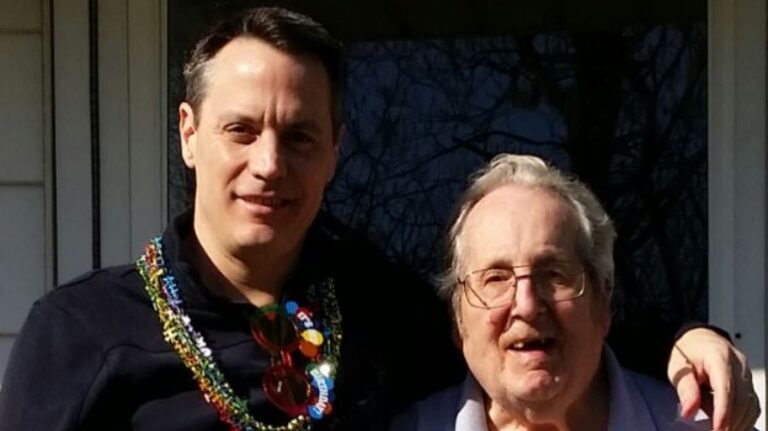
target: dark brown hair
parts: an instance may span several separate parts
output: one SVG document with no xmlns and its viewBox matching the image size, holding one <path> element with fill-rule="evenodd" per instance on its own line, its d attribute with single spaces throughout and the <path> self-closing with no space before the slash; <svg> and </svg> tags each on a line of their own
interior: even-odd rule
<svg viewBox="0 0 768 431">
<path fill-rule="evenodd" d="M 330 36 L 324 27 L 307 16 L 278 7 L 258 7 L 235 15 L 216 24 L 196 45 L 183 71 L 185 80 L 186 100 L 197 112 L 206 94 L 206 70 L 211 59 L 229 42 L 238 37 L 253 37 L 263 41 L 277 49 L 293 55 L 308 55 L 316 57 L 322 64 L 328 76 L 331 96 L 331 113 L 334 130 L 338 131 L 342 121 L 342 101 L 343 55 L 341 43 Z"/>
</svg>

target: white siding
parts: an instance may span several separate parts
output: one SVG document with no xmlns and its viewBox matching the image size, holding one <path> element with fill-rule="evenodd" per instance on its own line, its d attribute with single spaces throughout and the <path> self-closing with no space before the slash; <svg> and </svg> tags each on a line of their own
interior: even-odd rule
<svg viewBox="0 0 768 431">
<path fill-rule="evenodd" d="M 12 0 L 0 0 L 0 31 L 40 31 L 42 27 L 42 1 Z"/>
<path fill-rule="evenodd" d="M 52 282 L 52 263 L 51 172 L 50 96 L 48 48 L 47 1 L 31 1 L 0 0 L 0 58 L 7 60 L 0 62 L 0 277 L 0 374 L 4 372 L 15 334 L 19 331 L 32 303 L 47 290 Z"/>
<path fill-rule="evenodd" d="M 89 87 L 89 39 L 88 0 L 56 0 L 52 12 L 54 49 L 53 56 L 54 70 L 53 74 L 55 125 L 56 204 L 57 266 L 59 283 L 65 282 L 92 268 L 92 216 L 91 133 Z"/>
<path fill-rule="evenodd" d="M 44 178 L 43 115 L 43 80 L 41 34 L 15 33 L 4 34 L 0 33 L 0 58 L 13 60 L 3 61 L 0 67 L 0 182 L 36 182 L 41 184 Z"/>
</svg>

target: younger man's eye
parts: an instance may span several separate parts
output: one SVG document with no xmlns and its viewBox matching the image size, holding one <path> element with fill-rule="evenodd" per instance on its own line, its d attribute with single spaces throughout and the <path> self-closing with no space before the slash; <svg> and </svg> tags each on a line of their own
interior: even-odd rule
<svg viewBox="0 0 768 431">
<path fill-rule="evenodd" d="M 306 147 L 311 145 L 315 142 L 315 138 L 311 135 L 305 132 L 299 131 L 291 131 L 285 133 L 284 138 L 286 142 L 293 146 L 302 147 Z"/>
<path fill-rule="evenodd" d="M 253 140 L 254 136 L 256 135 L 256 131 L 252 128 L 246 125 L 240 124 L 234 124 L 226 127 L 225 130 L 226 134 L 233 140 L 239 142 L 244 142 Z"/>
</svg>

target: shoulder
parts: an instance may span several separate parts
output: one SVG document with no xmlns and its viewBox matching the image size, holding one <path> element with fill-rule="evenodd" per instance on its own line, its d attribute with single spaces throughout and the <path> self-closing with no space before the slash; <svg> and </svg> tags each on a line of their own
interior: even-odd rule
<svg viewBox="0 0 768 431">
<path fill-rule="evenodd" d="M 465 431 L 487 431 L 484 397 L 484 392 L 473 376 L 468 372 L 462 384 L 438 392 L 415 404 L 392 423 L 391 430 L 424 431 L 444 431 L 448 430 Z"/>
<path fill-rule="evenodd" d="M 453 429 L 458 406 L 460 402 L 462 393 L 462 385 L 457 385 L 435 393 L 413 404 L 404 411 L 393 420 L 390 429 L 392 431 L 440 431 Z"/>
<path fill-rule="evenodd" d="M 143 288 L 140 276 L 132 265 L 124 265 L 91 271 L 59 286 L 35 302 L 24 326 L 27 331 L 37 328 L 44 331 L 48 328 L 68 328 L 79 331 L 82 335 L 100 343 L 107 341 L 120 342 L 120 333 L 125 333 L 126 322 L 134 322 L 149 317 L 152 310 L 150 301 Z"/>
<path fill-rule="evenodd" d="M 643 401 L 648 407 L 655 417 L 666 420 L 676 418 L 678 401 L 676 394 L 671 386 L 654 378 L 643 375 L 629 370 L 623 369 L 623 374 L 628 385 L 641 396 Z"/>
<path fill-rule="evenodd" d="M 75 313 L 82 312 L 90 312 L 124 306 L 126 301 L 139 301 L 144 298 L 141 279 L 133 265 L 121 265 L 91 271 L 60 285 L 45 295 L 36 302 L 36 306 L 45 308 L 54 307 L 60 308 Z"/>
<path fill-rule="evenodd" d="M 115 293 L 115 290 L 129 288 L 133 288 L 141 281 L 134 264 L 126 264 L 125 265 L 115 266 L 98 269 L 87 272 L 73 279 L 61 284 L 41 299 L 47 301 L 57 302 L 70 300 L 80 297 Z"/>
<path fill-rule="evenodd" d="M 0 396 L 0 428 L 23 429 L 22 423 L 37 429 L 49 429 L 55 425 L 59 429 L 75 429 L 85 407 L 88 393 L 98 386 L 97 377 L 103 373 L 110 349 L 129 339 L 129 334 L 138 326 L 133 319 L 122 323 L 122 330 L 117 330 L 116 321 L 128 315 L 136 315 L 126 292 L 130 289 L 131 269 L 127 266 L 93 271 L 61 286 L 45 295 L 34 304 L 21 330 L 15 339 L 12 353 L 9 359 Z"/>
</svg>

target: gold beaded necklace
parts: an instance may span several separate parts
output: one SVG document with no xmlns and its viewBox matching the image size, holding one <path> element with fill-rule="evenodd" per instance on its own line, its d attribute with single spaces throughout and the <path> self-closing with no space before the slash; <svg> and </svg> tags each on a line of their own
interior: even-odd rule
<svg viewBox="0 0 768 431">
<path fill-rule="evenodd" d="M 285 425 L 277 426 L 266 424 L 253 418 L 248 409 L 246 401 L 235 394 L 213 358 L 211 350 L 200 333 L 193 327 L 190 318 L 183 308 L 183 302 L 174 276 L 166 266 L 163 258 L 161 238 L 156 236 L 145 248 L 145 252 L 136 263 L 136 267 L 144 282 L 145 288 L 162 323 L 164 339 L 174 348 L 184 364 L 192 373 L 206 401 L 215 408 L 221 420 L 229 425 L 232 431 L 309 431 L 312 427 L 312 421 L 308 414 L 302 414 L 292 419 Z M 325 349 L 325 361 L 331 365 L 334 376 L 339 357 L 339 347 L 342 337 L 341 316 L 332 279 L 328 279 L 323 285 L 324 289 L 320 294 L 325 323 L 330 330 Z"/>
</svg>

